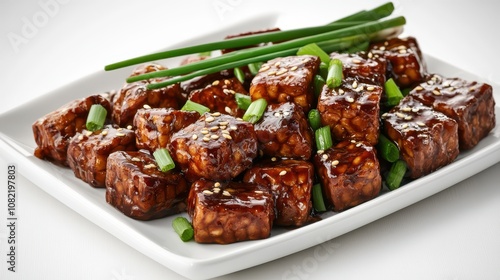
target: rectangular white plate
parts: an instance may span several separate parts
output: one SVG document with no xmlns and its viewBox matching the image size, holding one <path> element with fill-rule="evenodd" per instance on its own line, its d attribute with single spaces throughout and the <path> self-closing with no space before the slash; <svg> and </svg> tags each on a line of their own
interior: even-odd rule
<svg viewBox="0 0 500 280">
<path fill-rule="evenodd" d="M 106 203 L 103 189 L 95 189 L 75 177 L 70 169 L 59 167 L 34 157 L 33 153 L 35 146 L 31 126 L 35 120 L 69 101 L 95 93 L 120 88 L 126 76 L 131 72 L 131 67 L 121 70 L 105 73 L 101 71 L 55 91 L 46 94 L 13 110 L 0 115 L 0 150 L 7 159 L 21 166 L 20 170 L 25 177 L 66 205 L 144 254 L 176 272 L 190 278 L 210 278 L 226 274 L 270 261 L 302 250 L 334 238 L 385 216 L 445 189 L 475 174 L 500 161 L 500 130 L 498 126 L 474 149 L 461 154 L 455 162 L 429 175 L 414 181 L 393 192 L 384 192 L 377 198 L 339 214 L 329 213 L 323 215 L 321 221 L 298 229 L 274 229 L 270 238 L 264 240 L 244 242 L 227 245 L 202 245 L 194 242 L 182 243 L 171 227 L 172 217 L 146 222 L 136 221 L 125 216 Z M 222 38 L 228 34 L 234 34 L 245 31 L 273 27 L 276 17 L 266 16 L 251 22 L 244 22 L 204 37 L 191 40 L 178 45 L 189 45 Z M 482 79 L 430 56 L 426 56 L 429 71 L 447 76 L 481 81 Z M 497 124 L 500 124 L 500 106 L 495 107 Z M 493 85 L 498 100 L 499 85 Z M 173 60 L 170 65 L 176 65 L 179 60 Z"/>
</svg>

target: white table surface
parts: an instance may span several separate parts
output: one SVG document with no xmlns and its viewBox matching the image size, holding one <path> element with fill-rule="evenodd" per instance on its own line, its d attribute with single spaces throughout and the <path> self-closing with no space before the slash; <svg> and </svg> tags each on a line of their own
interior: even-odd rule
<svg viewBox="0 0 500 280">
<path fill-rule="evenodd" d="M 278 27 L 290 28 L 324 23 L 362 9 L 368 9 L 384 2 L 363 0 L 353 1 L 249 1 L 235 0 L 175 1 L 117 1 L 37 0 L 27 1 L 3 0 L 0 4 L 1 91 L 0 112 L 4 112 L 47 92 L 101 69 L 105 64 L 150 52 L 171 44 L 259 15 L 264 11 L 279 13 Z M 255 267 L 218 278 L 223 279 L 494 279 L 500 279 L 500 163 L 446 190 L 384 218 L 313 248 Z M 138 252 L 58 201 L 22 177 L 18 177 L 18 230 L 17 273 L 7 272 L 6 182 L 7 162 L 0 155 L 0 221 L 0 279 L 104 279 L 108 280 L 157 279 L 185 279 L 179 275 Z M 497 30 L 500 25 L 498 1 L 421 1 L 395 1 L 396 13 L 407 17 L 406 34 L 417 37 L 423 51 L 480 76 L 486 82 L 500 84 L 499 57 L 500 41 Z M 19 165 L 18 172 L 30 172 Z"/>
</svg>

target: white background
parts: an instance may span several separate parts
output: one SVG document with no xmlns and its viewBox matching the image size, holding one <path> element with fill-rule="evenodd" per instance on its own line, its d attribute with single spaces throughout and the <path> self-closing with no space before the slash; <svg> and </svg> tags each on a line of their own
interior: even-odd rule
<svg viewBox="0 0 500 280">
<path fill-rule="evenodd" d="M 50 0 L 28 1 L 4 0 L 0 3 L 0 95 L 0 113 L 103 68 L 105 64 L 154 51 L 174 43 L 265 13 L 276 13 L 280 15 L 277 25 L 285 29 L 325 23 L 353 12 L 374 7 L 386 1 L 262 1 L 223 0 L 187 1 L 104 1 Z M 440 193 L 391 215 L 321 245 L 284 258 L 220 278 L 225 279 L 368 279 L 500 279 L 500 189 L 498 185 L 500 163 Z M 0 279 L 104 279 L 108 280 L 155 279 L 184 279 L 182 277 L 138 252 L 79 215 L 22 177 L 18 177 L 18 264 L 16 273 L 7 272 L 7 227 L 0 223 Z M 496 1 L 395 1 L 396 14 L 407 17 L 406 34 L 417 37 L 423 51 L 482 77 L 484 82 L 500 84 L 499 58 L 497 53 L 500 47 L 497 29 L 500 25 L 499 6 Z M 6 160 L 0 159 L 0 219 L 6 221 Z M 19 172 L 28 172 L 18 165 Z"/>
</svg>

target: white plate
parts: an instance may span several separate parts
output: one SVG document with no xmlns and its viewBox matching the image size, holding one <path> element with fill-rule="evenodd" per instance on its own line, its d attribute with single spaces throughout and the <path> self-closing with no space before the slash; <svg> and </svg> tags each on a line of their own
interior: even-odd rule
<svg viewBox="0 0 500 280">
<path fill-rule="evenodd" d="M 126 76 L 131 72 L 131 67 L 121 70 L 105 73 L 101 71 L 55 91 L 46 94 L 13 110 L 0 115 L 0 150 L 7 159 L 20 166 L 19 170 L 28 179 L 66 205 L 144 254 L 183 276 L 191 278 L 210 278 L 226 274 L 270 261 L 299 251 L 329 240 L 390 214 L 447 188 L 475 174 L 500 161 L 500 129 L 498 125 L 475 149 L 461 154 L 455 162 L 429 175 L 414 181 L 393 192 L 387 192 L 368 202 L 338 214 L 330 213 L 323 215 L 322 221 L 297 229 L 274 229 L 270 238 L 263 240 L 243 242 L 229 245 L 203 245 L 193 242 L 183 243 L 173 231 L 171 227 L 172 217 L 146 222 L 136 221 L 125 216 L 106 203 L 103 189 L 95 189 L 75 177 L 70 169 L 62 168 L 38 159 L 33 156 L 35 146 L 31 126 L 35 120 L 69 101 L 95 93 L 120 88 Z M 233 34 L 254 29 L 274 27 L 275 17 L 269 16 L 236 25 L 204 37 L 191 40 L 178 45 L 188 45 L 221 38 L 228 34 Z M 451 77 L 460 77 L 471 80 L 482 80 L 482 79 L 435 58 L 426 56 L 429 71 Z M 497 124 L 500 124 L 500 106 L 495 107 Z M 500 89 L 498 85 L 493 85 L 494 92 L 498 93 Z M 176 65 L 179 60 L 173 60 L 171 65 Z M 496 100 L 500 100 L 497 93 Z"/>
</svg>

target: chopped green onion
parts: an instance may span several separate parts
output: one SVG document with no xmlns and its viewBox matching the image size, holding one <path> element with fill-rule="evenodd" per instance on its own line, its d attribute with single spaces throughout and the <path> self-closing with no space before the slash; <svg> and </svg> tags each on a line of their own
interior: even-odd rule
<svg viewBox="0 0 500 280">
<path fill-rule="evenodd" d="M 253 76 L 257 75 L 263 63 L 261 62 L 253 62 L 255 63 L 250 63 L 249 62 L 248 67 L 250 71 Z"/>
<path fill-rule="evenodd" d="M 314 79 L 313 83 L 314 82 L 313 88 L 314 90 L 315 96 L 317 99 L 320 95 L 322 91 L 324 86 L 326 83 L 322 76 L 320 75 L 315 75 Z"/>
<path fill-rule="evenodd" d="M 390 106 L 394 106 L 398 104 L 399 104 L 400 100 L 404 97 L 399 88 L 396 84 L 392 78 L 391 78 L 385 82 L 384 87 L 385 92 L 387 97 L 387 105 Z"/>
<path fill-rule="evenodd" d="M 245 110 L 247 110 L 251 103 L 252 103 L 251 98 L 249 95 L 242 94 L 240 93 L 236 93 L 235 96 L 236 101 L 239 108 Z"/>
<path fill-rule="evenodd" d="M 242 83 L 246 82 L 245 81 L 245 74 L 241 68 L 237 67 L 236 67 L 234 69 L 234 74 L 237 79 Z"/>
<path fill-rule="evenodd" d="M 298 55 L 310 55 L 319 57 L 321 61 L 325 63 L 329 63 L 330 59 L 329 55 L 323 50 L 315 43 L 311 43 L 304 46 L 298 49 L 297 54 Z"/>
<path fill-rule="evenodd" d="M 396 144 L 385 136 L 386 135 L 380 134 L 379 137 L 377 145 L 378 150 L 381 157 L 389 162 L 394 162 L 399 159 L 399 150 Z"/>
<path fill-rule="evenodd" d="M 407 165 L 405 161 L 401 160 L 398 160 L 392 164 L 386 178 L 386 184 L 387 186 L 391 191 L 396 189 L 400 187 L 403 178 L 405 174 L 407 169 Z"/>
<path fill-rule="evenodd" d="M 316 109 L 311 109 L 308 114 L 308 118 L 309 122 L 310 125 L 313 130 L 317 130 L 321 125 L 321 120 L 319 111 Z"/>
<path fill-rule="evenodd" d="M 186 242 L 190 240 L 194 237 L 194 231 L 193 227 L 189 221 L 184 217 L 176 217 L 172 222 L 172 226 L 183 242 Z"/>
<path fill-rule="evenodd" d="M 87 118 L 86 122 L 86 126 L 87 130 L 91 131 L 95 131 L 101 129 L 103 126 L 106 119 L 107 111 L 102 105 L 98 104 L 93 104 L 90 109 Z"/>
<path fill-rule="evenodd" d="M 196 111 L 201 115 L 205 113 L 210 111 L 211 110 L 207 107 L 198 103 L 194 102 L 190 100 L 187 100 L 187 101 L 181 109 L 181 110 L 186 111 Z"/>
<path fill-rule="evenodd" d="M 323 79 L 324 80 L 326 81 L 328 74 L 329 63 L 327 63 L 321 62 L 319 68 L 319 74 Z"/>
<path fill-rule="evenodd" d="M 332 59 L 329 64 L 328 73 L 326 81 L 326 83 L 329 88 L 333 88 L 338 87 L 341 85 L 343 76 L 343 65 L 341 60 L 337 59 Z"/>
<path fill-rule="evenodd" d="M 314 184 L 312 188 L 312 193 L 313 205 L 314 209 L 318 212 L 322 212 L 326 211 L 326 208 L 323 197 L 321 185 L 319 184 Z"/>
<path fill-rule="evenodd" d="M 166 148 L 161 148 L 156 150 L 153 154 L 154 157 L 159 167 L 159 168 L 162 172 L 166 172 L 174 168 L 175 168 L 175 164 Z"/>
<path fill-rule="evenodd" d="M 263 115 L 265 111 L 267 106 L 267 102 L 265 99 L 261 98 L 252 102 L 243 116 L 242 119 L 249 122 L 254 124 L 260 120 Z"/>
<path fill-rule="evenodd" d="M 318 150 L 325 150 L 333 146 L 333 141 L 331 135 L 330 127 L 329 126 L 325 126 L 320 128 L 315 131 L 316 145 Z"/>
</svg>

